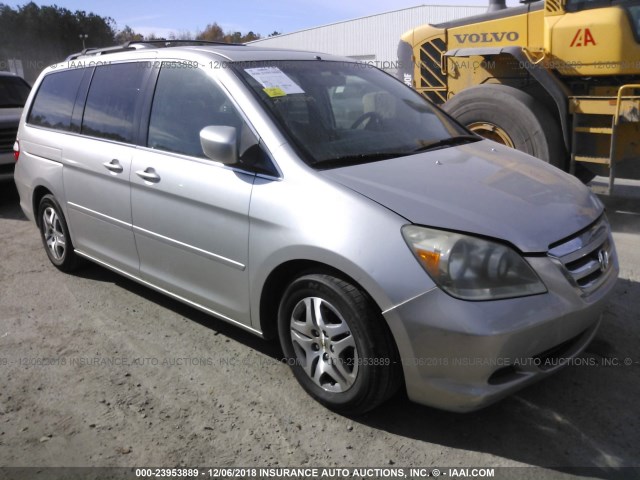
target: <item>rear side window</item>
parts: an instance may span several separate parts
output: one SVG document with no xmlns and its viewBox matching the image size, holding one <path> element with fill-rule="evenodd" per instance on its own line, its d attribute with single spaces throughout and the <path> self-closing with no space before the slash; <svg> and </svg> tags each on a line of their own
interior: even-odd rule
<svg viewBox="0 0 640 480">
<path fill-rule="evenodd" d="M 205 72 L 199 69 L 191 69 L 177 68 L 172 62 L 165 62 L 160 72 L 157 84 L 149 123 L 148 146 L 155 149 L 184 154 L 191 156 L 205 158 L 201 147 L 199 134 L 202 128 L 213 125 L 222 125 L 236 127 L 241 139 L 243 122 L 239 114 L 226 95 L 214 81 L 207 76 Z"/>
<path fill-rule="evenodd" d="M 46 76 L 43 80 L 36 95 L 28 117 L 27 122 L 32 125 L 56 129 L 58 130 L 69 131 L 71 127 L 71 121 L 74 104 L 79 87 L 84 73 L 84 69 L 74 69 L 61 72 L 53 73 Z"/>
<path fill-rule="evenodd" d="M 86 135 L 128 143 L 132 143 L 134 135 L 134 120 L 137 103 L 142 93 L 143 80 L 146 70 L 141 64 L 133 63 L 125 63 L 97 67 L 93 76 L 87 97 L 81 132 Z"/>
</svg>

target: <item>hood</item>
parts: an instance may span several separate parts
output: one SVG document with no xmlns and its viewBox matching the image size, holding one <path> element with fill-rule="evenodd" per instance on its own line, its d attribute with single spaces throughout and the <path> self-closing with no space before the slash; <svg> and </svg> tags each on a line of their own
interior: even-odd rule
<svg viewBox="0 0 640 480">
<path fill-rule="evenodd" d="M 542 161 L 521 152 L 487 141 L 378 162 L 323 171 L 323 175 L 369 198 L 395 212 L 414 224 L 481 235 L 507 241 L 523 252 L 546 252 L 551 244 L 572 235 L 595 221 L 603 212 L 603 205 L 579 180 Z"/>
</svg>

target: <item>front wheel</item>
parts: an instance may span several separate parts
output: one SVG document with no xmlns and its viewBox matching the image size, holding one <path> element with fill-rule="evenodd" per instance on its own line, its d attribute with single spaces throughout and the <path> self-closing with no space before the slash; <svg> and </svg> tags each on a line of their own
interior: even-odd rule
<svg viewBox="0 0 640 480">
<path fill-rule="evenodd" d="M 312 274 L 300 277 L 291 283 L 283 295 L 278 314 L 278 328 L 281 345 L 287 361 L 300 384 L 313 397 L 328 408 L 346 414 L 358 414 L 373 409 L 394 394 L 400 382 L 400 373 L 395 346 L 383 319 L 366 294 L 348 282 L 329 275 Z"/>
<path fill-rule="evenodd" d="M 74 251 L 66 221 L 58 203 L 53 195 L 47 194 L 40 200 L 38 211 L 38 225 L 40 229 L 41 237 L 45 250 L 50 261 L 60 270 L 64 272 L 70 272 L 76 269 L 80 262 Z"/>
</svg>

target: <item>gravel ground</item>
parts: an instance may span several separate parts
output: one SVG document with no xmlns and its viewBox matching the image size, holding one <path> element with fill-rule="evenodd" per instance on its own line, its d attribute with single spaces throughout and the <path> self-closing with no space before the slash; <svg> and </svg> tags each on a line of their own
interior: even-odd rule
<svg viewBox="0 0 640 480">
<path fill-rule="evenodd" d="M 150 466 L 361 467 L 366 466 L 453 467 L 536 466 L 536 478 L 572 477 L 580 472 L 566 473 L 568 467 L 602 467 L 583 474 L 601 478 L 634 473 L 620 468 L 640 465 L 638 402 L 640 395 L 640 322 L 640 203 L 633 187 L 620 189 L 626 197 L 606 199 L 621 260 L 621 277 L 605 316 L 604 325 L 583 358 L 596 360 L 597 366 L 574 366 L 487 409 L 471 414 L 452 414 L 413 404 L 401 393 L 378 409 L 358 419 L 341 417 L 316 404 L 298 386 L 287 366 L 279 361 L 280 348 L 91 264 L 74 275 L 64 275 L 49 264 L 35 226 L 26 220 L 19 209 L 17 193 L 12 185 L 1 185 L 0 196 L 0 466 Z M 619 362 L 619 366 L 602 366 L 602 358 Z M 519 470 L 518 478 L 529 478 L 528 470 Z M 635 364 L 624 366 L 627 357 Z"/>
</svg>

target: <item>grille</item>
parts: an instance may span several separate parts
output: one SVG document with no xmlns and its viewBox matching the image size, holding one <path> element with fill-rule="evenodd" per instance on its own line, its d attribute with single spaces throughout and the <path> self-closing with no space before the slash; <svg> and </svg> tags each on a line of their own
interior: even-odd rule
<svg viewBox="0 0 640 480">
<path fill-rule="evenodd" d="M 609 224 L 604 216 L 590 227 L 571 238 L 553 246 L 549 251 L 549 256 L 560 264 L 563 272 L 570 282 L 581 291 L 583 295 L 588 295 L 597 289 L 614 269 L 616 259 Z"/>
<path fill-rule="evenodd" d="M 560 0 L 547 0 L 546 3 L 545 10 L 550 13 L 553 13 L 560 12 L 562 8 L 561 9 L 561 4 Z"/>
<path fill-rule="evenodd" d="M 6 128 L 0 129 L 0 153 L 5 153 L 13 151 L 13 146 L 16 139 L 17 133 L 17 127 L 15 128 Z"/>
<path fill-rule="evenodd" d="M 585 330 L 578 335 L 535 356 L 533 358 L 541 370 L 548 370 L 567 362 L 572 355 L 571 354 L 587 330 Z"/>
<path fill-rule="evenodd" d="M 446 101 L 447 83 L 446 75 L 442 73 L 441 62 L 443 61 L 442 56 L 446 48 L 446 44 L 443 38 L 434 38 L 421 45 L 420 50 L 420 64 L 421 80 L 419 85 L 421 93 L 434 103 L 441 104 Z"/>
</svg>

